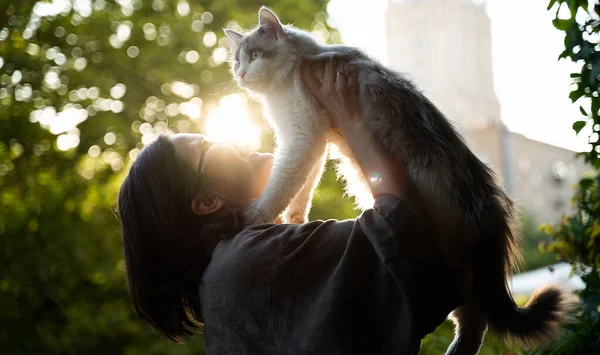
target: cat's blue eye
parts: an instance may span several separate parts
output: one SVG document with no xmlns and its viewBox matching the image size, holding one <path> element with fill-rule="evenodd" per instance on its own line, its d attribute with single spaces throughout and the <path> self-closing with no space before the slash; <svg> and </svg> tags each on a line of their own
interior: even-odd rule
<svg viewBox="0 0 600 355">
<path fill-rule="evenodd" d="M 258 51 L 253 51 L 251 54 L 251 59 L 252 61 L 256 59 L 260 56 L 260 52 Z"/>
</svg>

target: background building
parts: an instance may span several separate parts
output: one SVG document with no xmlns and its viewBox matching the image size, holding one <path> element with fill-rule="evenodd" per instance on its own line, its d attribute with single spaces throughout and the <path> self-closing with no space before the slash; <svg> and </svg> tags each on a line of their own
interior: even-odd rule
<svg viewBox="0 0 600 355">
<path fill-rule="evenodd" d="M 491 44 L 490 22 L 483 3 L 470 0 L 390 0 L 385 16 L 387 59 L 389 66 L 409 76 L 455 125 L 473 151 L 485 162 L 494 168 L 510 195 L 522 209 L 529 211 L 537 221 L 557 222 L 561 216 L 569 211 L 573 187 L 585 170 L 584 164 L 574 158 L 575 152 L 533 140 L 507 130 L 501 120 L 501 107 L 494 91 Z"/>
</svg>

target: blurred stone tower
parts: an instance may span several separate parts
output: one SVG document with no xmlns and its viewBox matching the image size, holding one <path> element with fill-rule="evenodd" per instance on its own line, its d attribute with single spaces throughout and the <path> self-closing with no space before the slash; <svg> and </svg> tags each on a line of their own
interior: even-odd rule
<svg viewBox="0 0 600 355">
<path fill-rule="evenodd" d="M 483 5 L 476 5 L 470 0 L 391 0 L 386 15 L 386 37 L 388 53 L 388 62 L 395 69 L 407 73 L 415 79 L 419 85 L 444 111 L 463 130 L 482 125 L 482 121 L 500 121 L 500 106 L 493 88 L 490 22 Z"/>
<path fill-rule="evenodd" d="M 413 79 L 420 89 L 441 109 L 463 136 L 466 142 L 482 161 L 492 166 L 506 187 L 511 197 L 540 220 L 557 221 L 569 208 L 568 202 L 572 193 L 571 184 L 576 182 L 584 169 L 582 164 L 573 161 L 574 152 L 529 139 L 517 133 L 509 132 L 502 123 L 500 105 L 494 89 L 490 21 L 483 1 L 465 0 L 388 0 L 388 7 L 385 17 L 387 60 L 389 66 Z"/>
</svg>

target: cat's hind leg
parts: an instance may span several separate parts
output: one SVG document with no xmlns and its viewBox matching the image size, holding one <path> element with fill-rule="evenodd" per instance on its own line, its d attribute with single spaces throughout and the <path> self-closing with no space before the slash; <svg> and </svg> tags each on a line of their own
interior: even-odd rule
<svg viewBox="0 0 600 355">
<path fill-rule="evenodd" d="M 288 223 L 295 223 L 300 224 L 308 221 L 308 215 L 310 211 L 314 191 L 318 185 L 324 170 L 327 158 L 327 148 L 315 164 L 309 176 L 301 190 L 292 201 L 286 210 L 283 215 L 284 221 Z"/>
<path fill-rule="evenodd" d="M 478 353 L 483 341 L 487 328 L 487 317 L 485 311 L 474 301 L 468 301 L 459 308 L 453 311 L 450 318 L 455 324 L 455 336 L 445 354 L 448 355 L 474 355 Z"/>
</svg>

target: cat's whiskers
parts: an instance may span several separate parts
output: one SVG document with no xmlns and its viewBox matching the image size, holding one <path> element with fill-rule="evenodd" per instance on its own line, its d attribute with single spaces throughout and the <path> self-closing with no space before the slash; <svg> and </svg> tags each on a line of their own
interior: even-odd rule
<svg viewBox="0 0 600 355">
<path fill-rule="evenodd" d="M 234 92 L 238 86 L 236 81 L 235 79 L 231 79 L 230 81 L 224 82 L 220 84 L 224 88 L 215 94 L 220 96 L 224 94 L 229 94 Z"/>
</svg>

